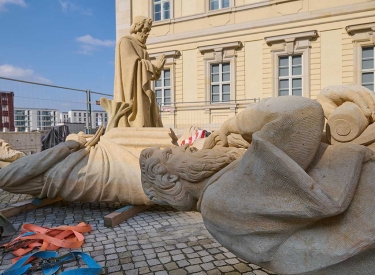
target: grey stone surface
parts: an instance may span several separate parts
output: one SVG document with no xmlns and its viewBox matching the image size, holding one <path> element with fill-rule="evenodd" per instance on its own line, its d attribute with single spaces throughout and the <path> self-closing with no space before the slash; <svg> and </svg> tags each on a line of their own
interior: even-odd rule
<svg viewBox="0 0 375 275">
<path fill-rule="evenodd" d="M 12 217 L 9 219 L 19 231 L 23 223 L 31 223 L 41 226 L 52 227 L 62 225 L 75 225 L 82 221 L 90 224 L 94 227 L 91 232 L 85 234 L 85 241 L 81 249 L 75 249 L 75 251 L 83 251 L 92 256 L 101 266 L 106 268 L 107 274 L 115 275 L 124 274 L 224 274 L 255 274 L 253 270 L 259 270 L 258 274 L 271 274 L 260 268 L 235 257 L 213 239 L 204 227 L 200 213 L 194 212 L 179 212 L 169 207 L 154 206 L 147 211 L 139 214 L 114 228 L 106 228 L 103 224 L 103 217 L 119 208 L 120 204 L 92 203 L 76 203 L 60 202 L 52 205 Z M 3 208 L 7 204 L 25 200 L 26 195 L 14 195 L 0 190 L 0 204 Z M 11 266 L 11 260 L 15 257 L 10 253 L 5 253 L 0 249 L 0 274 Z M 65 271 L 79 266 L 74 262 L 64 266 Z M 58 253 L 62 255 L 69 251 L 68 249 L 59 249 Z M 0 241 L 1 244 L 9 241 L 13 238 L 9 237 Z"/>
</svg>

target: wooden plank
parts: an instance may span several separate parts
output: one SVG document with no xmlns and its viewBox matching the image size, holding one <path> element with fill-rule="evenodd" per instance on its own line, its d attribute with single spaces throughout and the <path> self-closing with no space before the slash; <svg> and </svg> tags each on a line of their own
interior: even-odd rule
<svg viewBox="0 0 375 275">
<path fill-rule="evenodd" d="M 0 212 L 3 216 L 7 218 L 32 210 L 57 202 L 62 200 L 61 198 L 51 199 L 46 198 L 42 199 L 34 198 L 35 199 L 30 199 L 10 205 L 10 206 L 4 209 L 0 210 Z"/>
<path fill-rule="evenodd" d="M 104 226 L 109 227 L 114 227 L 137 214 L 146 210 L 152 206 L 149 205 L 128 205 L 124 207 L 117 210 L 116 211 L 109 214 L 104 217 Z"/>
</svg>

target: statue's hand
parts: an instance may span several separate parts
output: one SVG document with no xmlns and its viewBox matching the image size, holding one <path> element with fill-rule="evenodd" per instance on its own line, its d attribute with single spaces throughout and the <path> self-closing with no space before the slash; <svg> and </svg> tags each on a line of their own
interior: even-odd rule
<svg viewBox="0 0 375 275">
<path fill-rule="evenodd" d="M 215 147 L 226 147 L 228 146 L 228 142 L 227 137 L 223 132 L 219 130 L 212 133 L 206 140 L 203 146 L 203 149 L 211 149 Z"/>
<path fill-rule="evenodd" d="M 155 60 L 154 64 L 157 70 L 157 71 L 161 71 L 163 68 L 166 61 L 165 56 L 163 53 L 162 55 L 161 55 Z"/>
<path fill-rule="evenodd" d="M 72 141 L 74 141 L 74 143 L 78 143 L 79 147 L 82 148 L 83 148 L 87 141 L 85 137 L 85 135 L 80 133 L 81 134 L 71 134 L 67 136 L 66 141 L 65 143 Z M 67 146 L 69 147 L 68 144 Z M 78 147 L 77 149 L 79 149 Z"/>
<path fill-rule="evenodd" d="M 68 140 L 64 142 L 67 147 L 71 150 L 77 151 L 76 150 L 80 149 L 81 145 L 78 141 L 74 140 Z"/>
</svg>

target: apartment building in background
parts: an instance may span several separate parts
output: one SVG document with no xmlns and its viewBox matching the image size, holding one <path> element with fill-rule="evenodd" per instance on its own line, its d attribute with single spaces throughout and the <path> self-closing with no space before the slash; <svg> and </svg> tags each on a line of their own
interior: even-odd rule
<svg viewBox="0 0 375 275">
<path fill-rule="evenodd" d="M 60 111 L 56 109 L 40 108 L 19 108 L 15 107 L 14 110 L 14 120 L 15 128 L 20 132 L 40 130 L 40 131 L 49 130 L 52 126 L 56 126 L 59 121 Z"/>
<path fill-rule="evenodd" d="M 72 123 L 85 123 L 86 127 L 86 129 L 89 122 L 87 118 L 87 111 L 85 110 L 71 110 L 67 112 L 67 122 Z M 96 129 L 97 128 L 101 125 L 106 126 L 107 124 L 108 119 L 107 114 L 105 111 L 98 111 L 94 110 L 92 111 L 91 112 L 91 121 L 92 129 Z"/>
<path fill-rule="evenodd" d="M 60 123 L 66 123 L 70 122 L 69 119 L 69 117 L 68 112 L 60 112 L 59 124 Z"/>
<path fill-rule="evenodd" d="M 160 79 L 153 84 L 157 99 L 162 108 L 162 118 L 164 126 L 182 128 L 188 126 L 186 117 L 194 117 L 197 125 L 209 128 L 234 115 L 253 99 L 260 99 L 273 96 L 294 95 L 316 98 L 323 87 L 354 82 L 374 91 L 375 1 L 360 0 L 190 0 L 116 0 L 116 32 L 117 40 L 127 34 L 133 18 L 139 14 L 154 19 L 152 30 L 147 41 L 147 46 L 151 59 L 165 53 L 167 61 Z M 189 105 L 188 102 L 197 102 Z"/>
<path fill-rule="evenodd" d="M 11 92 L 0 91 L 1 108 L 0 111 L 0 131 L 8 130 L 9 131 L 14 131 L 15 127 L 14 126 L 14 94 L 15 93 Z"/>
</svg>

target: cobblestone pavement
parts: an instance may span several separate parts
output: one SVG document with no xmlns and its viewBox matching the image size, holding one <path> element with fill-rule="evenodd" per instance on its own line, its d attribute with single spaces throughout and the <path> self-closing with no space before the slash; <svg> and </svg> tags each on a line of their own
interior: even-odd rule
<svg viewBox="0 0 375 275">
<path fill-rule="evenodd" d="M 82 251 L 91 255 L 104 269 L 104 274 L 155 274 L 159 275 L 166 274 L 237 274 L 260 275 L 275 274 L 264 270 L 257 266 L 246 262 L 236 257 L 230 252 L 215 241 L 205 228 L 200 214 L 196 212 L 180 212 L 168 207 L 155 206 L 145 212 L 141 213 L 113 228 L 106 228 L 103 224 L 103 217 L 117 209 L 121 205 L 101 203 L 77 203 L 59 202 L 52 205 L 12 217 L 9 219 L 16 228 L 20 229 L 23 223 L 31 223 L 41 226 L 52 227 L 62 225 L 75 225 L 82 221 L 90 224 L 94 227 L 91 232 L 85 234 L 85 242 L 82 248 L 74 251 Z M 0 249 L 0 273 L 11 266 L 11 261 L 14 256 L 10 253 L 3 253 Z M 24 196 L 15 196 L 0 190 L 1 206 L 7 202 L 14 202 L 24 199 Z M 78 267 L 78 263 L 73 262 L 63 266 L 62 271 Z M 59 254 L 62 255 L 69 251 L 66 249 L 58 249 Z M 0 243 L 4 243 L 13 239 L 9 237 L 3 239 Z"/>
<path fill-rule="evenodd" d="M 24 201 L 33 197 L 30 196 L 28 195 L 13 195 L 7 192 L 5 192 L 0 189 L 0 209 L 2 209 L 6 208 L 10 205 L 19 202 Z"/>
</svg>

